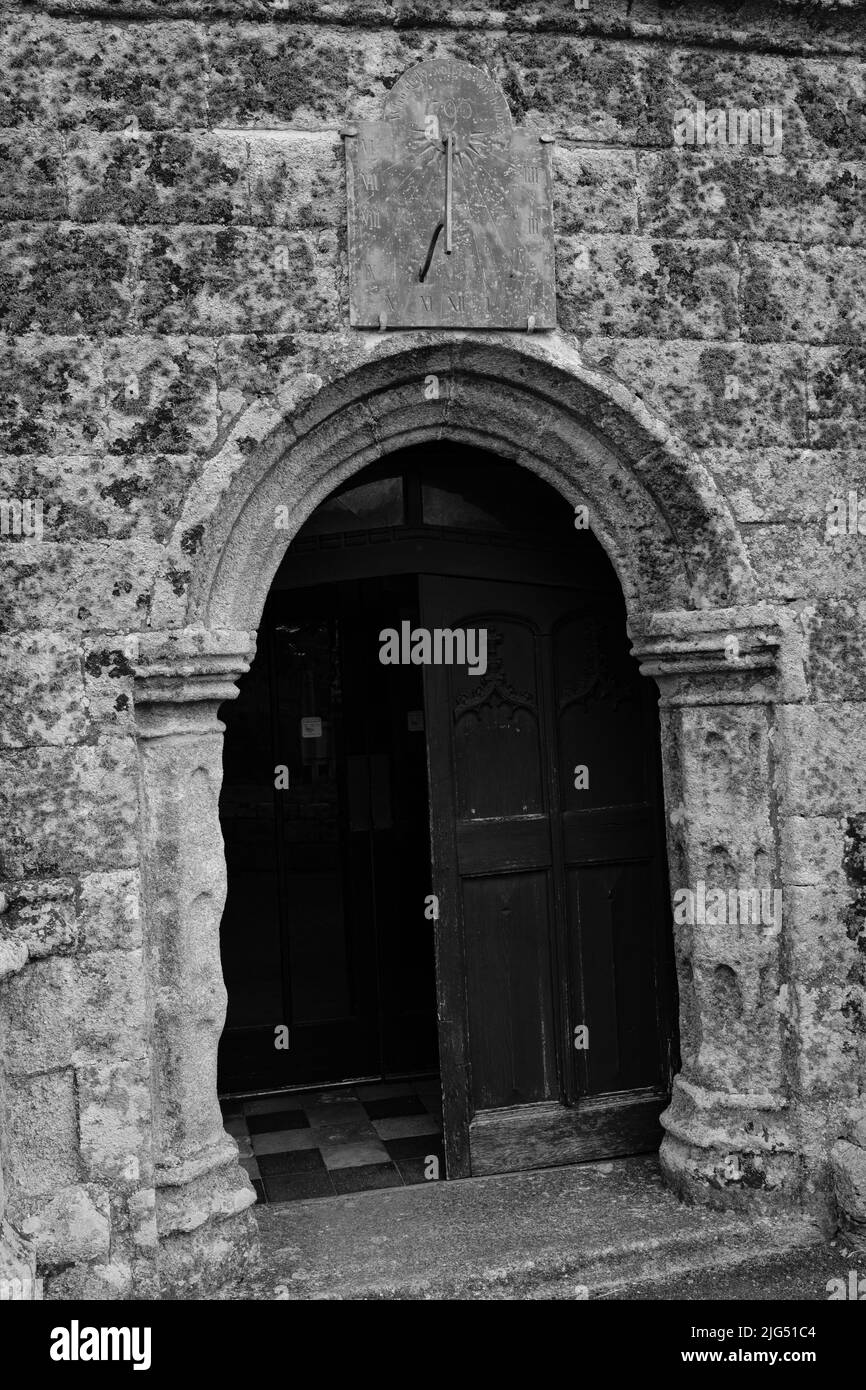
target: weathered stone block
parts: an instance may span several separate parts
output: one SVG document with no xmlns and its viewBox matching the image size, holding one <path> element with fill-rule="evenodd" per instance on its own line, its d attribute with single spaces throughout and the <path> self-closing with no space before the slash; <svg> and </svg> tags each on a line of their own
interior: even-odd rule
<svg viewBox="0 0 866 1390">
<path fill-rule="evenodd" d="M 152 1252 L 156 1250 L 158 1243 L 158 1235 L 156 1219 L 156 1194 L 154 1188 L 140 1188 L 129 1195 L 127 1207 L 129 1225 L 134 1245 L 143 1251 Z"/>
<path fill-rule="evenodd" d="M 777 1090 L 783 1081 L 778 1012 L 778 977 L 768 951 L 760 949 L 762 943 L 731 939 L 738 934 L 736 926 L 727 928 L 728 940 L 716 932 L 716 940 L 704 940 L 705 932 L 697 927 L 692 935 L 693 986 L 700 1015 L 700 1041 L 692 1070 L 711 1091 L 739 1094 Z"/>
<path fill-rule="evenodd" d="M 555 148 L 554 167 L 554 224 L 559 234 L 567 236 L 595 233 L 628 234 L 638 231 L 638 218 L 635 155 L 632 151 Z"/>
<path fill-rule="evenodd" d="M 220 224 L 250 221 L 248 186 L 248 148 L 244 137 L 227 134 L 150 133 L 142 131 L 136 139 L 122 134 L 75 134 L 68 145 L 70 216 L 77 222 L 121 222 L 141 225 L 191 223 Z"/>
<path fill-rule="evenodd" d="M 150 602 L 150 590 L 162 556 L 161 547 L 146 538 L 65 545 L 46 542 L 0 546 L 0 624 L 13 631 L 65 626 L 71 629 L 90 626 L 117 632 L 133 631 L 144 625 Z"/>
<path fill-rule="evenodd" d="M 866 142 L 866 118 L 863 113 L 866 96 L 866 76 L 861 56 L 835 56 L 802 60 L 791 65 L 797 86 L 796 112 L 802 123 L 804 148 L 808 144 L 812 151 L 848 159 L 859 156 Z M 786 110 L 789 126 L 791 113 Z"/>
<path fill-rule="evenodd" d="M 141 950 L 122 951 L 90 951 L 76 959 L 77 1017 L 75 1031 L 77 1065 L 111 1056 L 125 1061 L 146 1056 L 146 983 Z"/>
<path fill-rule="evenodd" d="M 324 227 L 343 228 L 346 218 L 345 165 L 341 139 L 334 132 L 310 133 L 289 132 L 284 135 L 260 135 L 251 130 L 247 137 L 251 216 L 253 223 L 297 229 Z"/>
<path fill-rule="evenodd" d="M 836 342 L 858 344 L 862 342 L 866 320 L 866 252 L 856 247 L 790 247 L 753 244 L 745 248 L 741 296 L 744 335 L 755 341 L 793 340 L 811 343 Z"/>
<path fill-rule="evenodd" d="M 0 283 L 0 330 L 13 335 L 37 332 L 62 335 L 121 332 L 129 321 L 132 301 L 131 254 L 128 231 L 118 228 L 98 228 L 45 224 L 35 227 L 17 227 L 6 239 Z"/>
<path fill-rule="evenodd" d="M 65 634 L 53 632 L 43 632 L 38 634 L 11 634 L 0 642 L 0 686 L 4 689 L 5 697 L 0 710 L 0 746 L 21 747 L 36 744 L 63 744 L 76 742 L 84 736 L 88 723 L 79 644 Z"/>
<path fill-rule="evenodd" d="M 682 148 L 663 152 L 639 151 L 637 157 L 640 230 L 646 235 L 690 238 L 728 238 L 739 241 L 798 241 L 802 239 L 804 207 L 803 182 L 809 163 L 765 158 L 727 147 L 723 148 Z"/>
<path fill-rule="evenodd" d="M 13 1209 L 18 1227 L 33 1249 L 39 1266 L 50 1268 L 75 1262 L 108 1258 L 110 1235 L 109 1197 L 106 1192 L 94 1184 L 79 1184 L 62 1190 L 48 1200 L 37 1203 L 31 1201 L 15 1203 Z"/>
<path fill-rule="evenodd" d="M 728 338 L 734 335 L 740 322 L 737 295 L 739 256 L 736 244 L 719 241 L 655 242 L 640 238 L 586 236 L 578 238 L 559 235 L 556 240 L 557 274 L 557 313 L 560 329 L 583 336 L 614 335 L 621 337 L 656 336 L 662 338 Z"/>
<path fill-rule="evenodd" d="M 48 22 L 34 22 L 33 16 L 21 17 L 7 16 L 0 27 L 0 127 L 18 127 L 34 123 L 44 126 L 53 124 L 55 111 L 52 87 L 52 53 L 50 42 L 52 27 Z"/>
<path fill-rule="evenodd" d="M 113 731 L 134 734 L 134 721 L 132 699 L 132 667 L 123 646 L 110 647 L 103 643 L 96 643 L 91 639 L 84 642 L 83 661 L 87 707 L 94 729 L 104 733 Z"/>
<path fill-rule="evenodd" d="M 839 816 L 866 803 L 866 726 L 863 703 L 824 703 L 811 706 L 784 706 L 779 709 L 777 739 L 777 783 L 782 814 Z"/>
<path fill-rule="evenodd" d="M 103 1261 L 74 1264 L 47 1273 L 44 1281 L 47 1300 L 60 1302 L 127 1299 L 131 1297 L 146 1298 L 155 1296 L 153 1289 L 139 1283 L 133 1266 L 115 1256 L 108 1263 Z"/>
<path fill-rule="evenodd" d="M 231 1220 L 255 1203 L 255 1194 L 246 1172 L 237 1163 L 233 1163 L 213 1170 L 183 1185 L 167 1185 L 157 1190 L 156 1206 L 159 1234 L 188 1233 L 201 1228 L 209 1222 Z"/>
<path fill-rule="evenodd" d="M 323 383 L 320 376 L 309 373 L 304 339 L 298 335 L 228 335 L 218 340 L 217 361 L 220 389 L 220 406 L 225 414 L 236 413 L 244 406 L 264 397 L 271 398 L 279 395 L 289 385 L 303 376 L 310 376 L 309 392 L 319 391 Z"/>
<path fill-rule="evenodd" d="M 0 1286 L 4 1291 L 4 1300 L 39 1301 L 43 1296 L 43 1288 L 35 1271 L 35 1261 L 32 1254 L 7 1220 L 0 1220 Z M 5 1195 L 0 1178 L 0 1211 L 5 1207 Z"/>
<path fill-rule="evenodd" d="M 672 107 L 694 109 L 701 100 L 707 109 L 755 109 L 781 112 L 781 155 L 786 158 L 840 153 L 843 158 L 853 158 L 861 145 L 862 115 L 858 108 L 858 94 L 862 89 L 862 74 L 856 61 L 808 59 L 792 62 L 785 54 L 736 51 L 707 51 L 699 47 L 674 52 L 672 63 Z M 750 149 L 743 149 L 744 157 L 750 157 Z"/>
<path fill-rule="evenodd" d="M 855 938 L 846 932 L 846 921 L 851 910 L 851 897 L 848 884 L 842 876 L 838 876 L 836 888 L 827 882 L 789 887 L 785 892 L 786 920 L 795 976 L 805 987 L 829 990 L 845 986 L 856 960 Z"/>
<path fill-rule="evenodd" d="M 129 951 L 141 947 L 142 937 L 141 908 L 140 904 L 141 884 L 138 870 L 120 871 L 82 874 L 79 891 L 79 925 L 83 950 L 110 951 L 114 950 Z"/>
<path fill-rule="evenodd" d="M 42 56 L 51 73 L 51 113 L 54 121 L 67 129 L 86 125 L 98 130 L 125 130 L 132 134 L 138 129 L 187 129 L 205 126 L 207 105 L 205 65 L 201 32 L 194 24 L 170 22 L 114 24 L 78 18 L 69 23 L 42 21 L 40 28 L 47 34 Z"/>
<path fill-rule="evenodd" d="M 847 1119 L 848 1128 L 847 1135 L 853 1143 L 866 1149 L 866 1106 L 855 1103 L 849 1108 Z"/>
<path fill-rule="evenodd" d="M 49 339 L 34 336 L 0 343 L 0 425 L 3 431 L 3 455 L 42 453 L 47 455 L 87 451 L 99 435 L 101 420 L 99 396 L 103 384 L 101 356 L 96 344 L 83 339 Z"/>
<path fill-rule="evenodd" d="M 527 123 L 562 138 L 600 141 L 613 144 L 663 145 L 671 143 L 672 115 L 668 115 L 671 93 L 670 54 L 663 49 L 641 44 L 615 45 L 600 39 L 542 34 L 522 35 L 498 34 L 492 45 L 487 35 L 479 34 L 476 41 L 484 51 L 479 61 L 489 66 L 507 95 L 515 123 Z"/>
<path fill-rule="evenodd" d="M 0 761 L 0 870 L 6 878 L 107 866 L 116 867 L 136 864 L 137 852 L 135 829 L 137 823 L 135 747 L 129 740 L 107 739 L 99 744 L 60 749 L 42 748 L 5 754 Z"/>
<path fill-rule="evenodd" d="M 0 219 L 13 221 L 26 220 L 53 221 L 67 216 L 67 199 L 63 173 L 63 154 L 59 134 L 42 132 L 38 136 L 16 132 L 0 136 Z"/>
<path fill-rule="evenodd" d="M 155 453 L 135 454 L 67 455 L 63 456 L 29 455 L 0 459 L 0 469 L 8 474 L 5 496 L 43 500 L 43 532 L 53 540 L 71 542 L 108 539 L 120 540 L 135 536 L 163 541 L 170 535 L 183 506 L 183 499 L 202 462 L 189 454 Z M 195 421 L 206 414 L 196 398 L 187 398 L 188 425 L 178 398 L 187 394 L 178 377 L 165 379 L 157 369 L 156 400 L 139 416 L 124 414 L 115 421 L 115 429 L 165 437 L 171 445 L 185 430 L 196 431 Z M 129 353 L 134 360 L 137 340 L 130 340 Z M 170 407 L 177 402 L 179 418 L 175 419 Z M 118 397 L 123 388 L 114 383 Z"/>
<path fill-rule="evenodd" d="M 846 536 L 827 539 L 825 517 L 797 527 L 794 523 L 775 526 L 757 525 L 749 531 L 749 552 L 764 593 L 768 596 L 794 600 L 806 593 L 823 598 L 847 594 L 851 596 L 862 593 L 866 582 L 866 550 L 856 537 Z"/>
<path fill-rule="evenodd" d="M 106 415 L 100 438 L 108 452 L 124 455 L 167 453 L 186 453 L 210 447 L 217 435 L 215 350 L 212 342 L 182 338 L 153 338 L 137 336 L 107 341 L 103 350 Z"/>
<path fill-rule="evenodd" d="M 77 1067 L 78 1096 L 81 1155 L 89 1176 L 94 1180 L 113 1184 L 136 1184 L 150 1176 L 149 1154 L 151 1109 L 149 1065 L 146 1060 L 134 1063 L 108 1061 Z M 105 1054 L 111 1060 L 112 1051 Z"/>
<path fill-rule="evenodd" d="M 143 237 L 140 315 L 142 326 L 159 333 L 203 333 L 323 331 L 337 327 L 340 320 L 336 231 L 294 233 L 284 229 L 265 230 L 228 227 L 221 230 L 185 228 L 171 232 L 150 232 Z"/>
<path fill-rule="evenodd" d="M 747 447 L 740 449 L 705 449 L 701 457 L 729 499 L 740 521 L 751 522 L 808 524 L 811 535 L 826 528 L 829 504 L 838 497 L 847 499 L 850 488 L 859 488 L 866 500 L 866 456 L 853 449 L 825 450 Z"/>
<path fill-rule="evenodd" d="M 862 346 L 846 347 L 811 348 L 807 355 L 808 378 L 808 421 L 810 442 L 817 449 L 833 449 L 850 446 L 862 451 L 866 436 L 866 351 Z"/>
<path fill-rule="evenodd" d="M 592 336 L 584 344 L 585 358 L 621 379 L 695 446 L 732 445 L 744 449 L 777 444 L 806 444 L 805 357 L 802 348 L 778 346 L 759 348 L 737 343 L 712 344 L 684 341 L 661 342 L 645 338 L 630 340 Z"/>
<path fill-rule="evenodd" d="M 17 1200 L 28 1195 L 50 1194 L 67 1185 L 79 1182 L 82 1175 L 78 1144 L 77 1121 L 73 1072 L 70 1068 L 24 1079 L 7 1079 L 5 1088 L 4 1175 L 10 1191 Z M 15 1225 L 15 1207 L 8 1212 Z"/>
<path fill-rule="evenodd" d="M 866 700 L 866 600 L 853 597 L 847 600 L 830 597 L 810 604 L 803 614 L 803 621 L 808 634 L 806 673 L 809 689 L 813 699 L 820 702 L 831 700 Z M 862 492 L 866 498 L 866 484 Z"/>
<path fill-rule="evenodd" d="M 801 169 L 802 185 L 802 234 L 800 240 L 812 242 L 825 242 L 841 245 L 847 244 L 862 246 L 866 240 L 866 166 L 861 162 L 843 160 L 809 160 Z"/>
<path fill-rule="evenodd" d="M 74 896 L 74 886 L 69 880 L 59 879 L 55 880 L 37 879 L 8 883 L 4 894 L 0 895 L 0 911 L 4 912 L 3 933 L 7 944 L 23 952 L 22 967 L 26 959 L 36 960 L 59 954 L 67 954 L 77 949 L 79 942 Z"/>
<path fill-rule="evenodd" d="M 5 1061 L 7 1076 L 14 1077 L 53 1071 L 71 1066 L 75 1050 L 76 996 L 74 985 L 76 974 L 74 962 L 68 958 L 57 958 L 34 962 L 6 982 L 5 991 L 6 1030 Z"/>
<path fill-rule="evenodd" d="M 37 961 L 8 979 L 8 1011 L 7 1074 L 17 1076 L 49 1071 L 75 1064 L 86 1066 L 96 1056 L 103 1054 L 127 1060 L 144 1054 L 145 1010 L 145 984 L 140 950 L 90 951 L 82 955 Z"/>
<path fill-rule="evenodd" d="M 844 818 L 832 816 L 823 817 L 794 815 L 782 818 L 780 822 L 783 874 L 786 885 L 811 885 L 832 891 L 842 888 L 845 882 L 843 866 L 844 837 Z"/>
<path fill-rule="evenodd" d="M 216 23 L 208 27 L 205 38 L 208 67 L 208 101 L 209 121 L 212 126 L 296 126 L 303 129 L 336 128 L 349 114 L 347 100 L 350 55 L 362 48 L 355 37 L 340 30 L 321 30 L 299 25 L 266 29 L 257 24 L 241 23 L 236 24 Z"/>
</svg>

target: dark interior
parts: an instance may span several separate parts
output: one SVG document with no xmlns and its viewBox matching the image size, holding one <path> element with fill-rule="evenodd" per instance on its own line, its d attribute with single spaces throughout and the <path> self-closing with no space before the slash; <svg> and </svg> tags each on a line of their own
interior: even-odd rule
<svg viewBox="0 0 866 1390">
<path fill-rule="evenodd" d="M 590 796 L 573 798 L 582 816 L 610 803 L 632 807 L 658 796 L 656 696 L 629 656 L 621 591 L 607 557 L 590 532 L 575 529 L 573 509 L 548 485 L 515 464 L 444 442 L 391 455 L 329 495 L 294 539 L 274 580 L 259 630 L 257 655 L 236 699 L 220 710 L 227 727 L 220 811 L 228 865 L 228 893 L 220 937 L 229 1011 L 220 1051 L 220 1091 L 228 1094 L 423 1075 L 438 1071 L 435 931 L 423 907 L 431 890 L 431 818 L 425 676 L 419 665 L 383 666 L 379 660 L 379 631 L 421 621 L 421 598 L 433 582 L 443 593 L 523 594 L 539 611 L 551 602 L 576 606 L 611 645 L 608 665 L 623 675 L 616 701 L 635 708 L 612 735 L 605 721 L 612 701 L 582 711 L 574 747 L 608 746 Z M 509 890 L 519 922 L 510 964 L 481 942 L 467 971 L 479 1025 L 471 1042 L 475 1106 L 512 1105 L 556 1094 L 569 1106 L 581 1088 L 600 1092 L 652 1086 L 662 1095 L 654 1015 L 657 1010 L 655 968 L 640 929 L 643 895 L 657 892 L 639 852 L 625 849 L 603 868 L 564 869 L 563 893 L 576 893 L 602 921 L 620 901 L 619 949 L 635 956 L 618 1015 L 609 997 L 616 961 L 589 935 L 577 966 L 545 952 L 545 905 L 529 872 L 518 872 Z M 594 1015 L 586 979 L 594 969 L 603 983 L 593 994 L 606 1002 L 593 1024 L 599 1036 L 614 1029 L 606 1052 L 595 1053 L 596 1083 L 566 1037 L 551 1091 L 547 1057 L 524 1086 L 502 1048 L 514 1044 L 527 1059 L 536 1054 L 537 1008 L 551 1009 L 544 1047 L 554 1057 L 551 1030 L 570 1028 L 555 997 L 559 977 L 581 1019 Z M 508 1011 L 508 1029 L 525 1028 L 525 1038 L 502 1042 L 503 998 L 497 1003 L 496 978 L 503 968 L 502 989 L 513 990 L 513 975 L 539 969 L 548 981 L 546 1002 Z M 487 756 L 477 770 L 482 800 L 505 807 L 523 772 L 515 766 L 509 790 L 494 738 L 468 745 L 465 757 Z M 491 911 L 476 894 L 499 892 L 489 870 L 470 891 L 478 923 Z M 562 669 L 575 689 L 583 677 L 564 648 Z M 570 729 L 576 715 L 573 694 L 565 690 L 562 718 Z M 643 730 L 654 722 L 656 747 L 647 758 Z M 275 1029 L 289 1029 L 289 1048 L 275 1047 Z M 636 856 L 641 862 L 621 870 L 615 861 Z"/>
</svg>

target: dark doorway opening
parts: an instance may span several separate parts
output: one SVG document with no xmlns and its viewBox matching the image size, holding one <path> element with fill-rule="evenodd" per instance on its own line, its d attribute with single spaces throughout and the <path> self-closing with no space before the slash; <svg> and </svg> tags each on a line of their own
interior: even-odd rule
<svg viewBox="0 0 866 1390">
<path fill-rule="evenodd" d="M 230 983 L 230 1010 L 221 1055 L 221 1083 L 226 1090 L 247 1091 L 431 1073 L 438 1067 L 433 929 L 418 928 L 419 893 L 429 892 L 430 860 L 422 679 L 418 667 L 385 668 L 378 659 L 380 628 L 418 619 L 417 577 L 397 574 L 272 591 L 262 618 L 257 656 L 237 701 L 224 711 L 231 732 L 227 734 L 221 814 L 228 867 L 228 893 L 222 932 L 223 964 Z"/>
<path fill-rule="evenodd" d="M 261 624 L 257 655 L 236 700 L 220 711 L 227 726 L 221 813 L 229 878 L 220 945 L 230 1004 L 220 1052 L 220 1093 L 245 1094 L 441 1075 L 449 1177 L 649 1151 L 662 1136 L 658 1123 L 678 1061 L 675 992 L 665 858 L 657 695 L 630 655 L 622 594 L 605 552 L 556 491 L 517 465 L 444 442 L 396 453 L 332 493 L 296 535 L 275 578 Z M 487 670 L 476 676 L 455 665 L 382 664 L 380 633 L 410 629 L 483 628 L 489 638 Z"/>
</svg>

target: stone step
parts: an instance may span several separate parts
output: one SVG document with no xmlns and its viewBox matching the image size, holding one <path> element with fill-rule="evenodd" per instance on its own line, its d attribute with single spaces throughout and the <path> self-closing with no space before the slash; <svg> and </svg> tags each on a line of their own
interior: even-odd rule
<svg viewBox="0 0 866 1390">
<path fill-rule="evenodd" d="M 758 1218 L 686 1206 L 664 1187 L 656 1156 L 384 1190 L 257 1209 L 264 1254 L 261 1297 L 274 1297 L 273 1287 L 299 1299 L 394 1299 L 599 1298 L 623 1296 L 630 1288 L 704 1271 L 732 1269 L 823 1246 L 820 1230 L 806 1219 Z"/>
</svg>

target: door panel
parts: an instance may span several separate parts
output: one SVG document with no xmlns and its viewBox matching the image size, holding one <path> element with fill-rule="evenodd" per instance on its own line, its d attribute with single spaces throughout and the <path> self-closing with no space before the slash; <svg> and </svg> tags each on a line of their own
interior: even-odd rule
<svg viewBox="0 0 866 1390">
<path fill-rule="evenodd" d="M 658 1114 L 666 1101 L 671 1028 L 670 967 L 654 693 L 629 655 L 623 613 L 615 604 L 569 589 L 422 575 L 422 623 L 427 627 L 488 629 L 488 671 L 477 677 L 458 667 L 425 667 L 434 887 L 440 895 L 438 946 L 440 994 L 451 1001 L 447 1037 L 469 1065 L 465 1082 L 445 1091 L 448 1173 L 489 1172 L 653 1148 L 659 1140 Z M 589 767 L 589 787 L 575 786 L 575 767 Z M 589 1049 L 574 1047 L 577 1027 L 588 1028 Z M 548 1149 L 537 1141 L 541 1131 L 551 1136 Z"/>
<path fill-rule="evenodd" d="M 656 1034 L 656 1002 L 653 934 L 647 931 L 646 905 L 652 901 L 652 886 L 646 862 L 595 865 L 581 870 L 570 869 L 568 901 L 574 910 L 571 937 L 576 946 L 573 961 L 575 988 L 581 988 L 581 1020 L 589 1028 L 590 1048 L 582 1052 L 574 1051 L 575 1061 L 584 1063 L 584 1074 L 578 1076 L 578 1093 L 594 1095 L 647 1087 L 659 1082 L 659 1051 L 652 1045 Z"/>
<path fill-rule="evenodd" d="M 530 626 L 499 617 L 488 655 L 488 670 L 484 676 L 468 675 L 465 668 L 451 668 L 450 696 L 454 721 L 453 737 L 457 787 L 457 810 L 460 821 L 474 823 L 490 818 L 507 818 L 544 812 L 543 766 L 534 632 Z M 470 615 L 460 626 L 475 627 L 479 625 Z M 502 678 L 507 661 L 508 681 Z"/>
<path fill-rule="evenodd" d="M 520 1104 L 547 1099 L 557 1094 L 556 1054 L 551 1029 L 539 1026 L 539 1021 L 554 1018 L 546 927 L 551 913 L 549 871 L 511 873 L 506 876 L 466 877 L 463 894 L 468 992 L 470 1002 L 469 1043 L 474 1105 L 476 1109 Z"/>
</svg>

